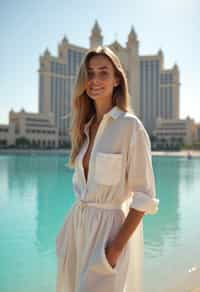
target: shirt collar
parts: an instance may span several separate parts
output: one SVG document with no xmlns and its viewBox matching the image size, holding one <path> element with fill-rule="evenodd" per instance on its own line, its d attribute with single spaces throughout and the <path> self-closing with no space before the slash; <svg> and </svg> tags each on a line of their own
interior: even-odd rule
<svg viewBox="0 0 200 292">
<path fill-rule="evenodd" d="M 106 113 L 104 114 L 103 119 L 110 117 L 114 118 L 112 119 L 117 119 L 124 111 L 120 109 L 117 105 L 114 106 L 110 109 L 112 110 L 110 110 Z M 90 125 L 92 121 L 95 116 L 95 114 L 93 114 L 89 121 L 84 125 L 84 131 L 87 130 Z"/>
</svg>

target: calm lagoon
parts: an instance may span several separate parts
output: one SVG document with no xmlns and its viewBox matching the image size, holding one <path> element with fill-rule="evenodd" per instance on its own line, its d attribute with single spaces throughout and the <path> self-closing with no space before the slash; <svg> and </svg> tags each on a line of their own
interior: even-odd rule
<svg viewBox="0 0 200 292">
<path fill-rule="evenodd" d="M 7 292 L 51 292 L 55 292 L 56 266 L 55 243 L 56 236 L 69 209 L 75 200 L 72 188 L 72 171 L 65 167 L 68 159 L 67 155 L 17 155 L 0 155 L 0 292 Z M 155 173 L 157 196 L 160 200 L 160 209 L 156 215 L 147 215 L 144 219 L 144 234 L 145 252 L 144 271 L 145 277 L 144 292 L 165 292 L 170 288 L 175 287 L 185 279 L 189 281 L 194 271 L 200 270 L 200 230 L 199 226 L 200 186 L 200 158 L 194 158 L 190 160 L 184 157 L 159 157 L 153 156 L 153 165 Z"/>
</svg>

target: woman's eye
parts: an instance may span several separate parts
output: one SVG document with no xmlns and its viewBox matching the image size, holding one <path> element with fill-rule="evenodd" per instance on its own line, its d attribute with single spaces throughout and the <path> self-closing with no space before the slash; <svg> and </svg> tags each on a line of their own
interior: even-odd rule
<svg viewBox="0 0 200 292">
<path fill-rule="evenodd" d="M 103 71 L 100 73 L 104 76 L 105 76 L 109 73 L 107 71 Z"/>
<path fill-rule="evenodd" d="M 107 77 L 109 73 L 106 71 L 99 71 L 101 72 L 97 73 L 97 78 L 100 77 L 98 78 L 103 78 Z M 88 78 L 88 79 L 92 80 L 91 79 L 95 77 L 95 73 L 93 72 L 87 72 Z"/>
</svg>

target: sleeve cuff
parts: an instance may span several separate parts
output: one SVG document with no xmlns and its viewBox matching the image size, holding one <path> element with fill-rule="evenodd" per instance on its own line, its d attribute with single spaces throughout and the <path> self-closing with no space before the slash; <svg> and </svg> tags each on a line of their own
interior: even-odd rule
<svg viewBox="0 0 200 292">
<path fill-rule="evenodd" d="M 159 199 L 153 198 L 146 194 L 139 192 L 135 192 L 131 202 L 130 204 L 130 208 L 133 208 L 140 211 L 145 212 L 145 214 L 153 214 L 157 213 L 158 209 L 159 201 Z"/>
</svg>

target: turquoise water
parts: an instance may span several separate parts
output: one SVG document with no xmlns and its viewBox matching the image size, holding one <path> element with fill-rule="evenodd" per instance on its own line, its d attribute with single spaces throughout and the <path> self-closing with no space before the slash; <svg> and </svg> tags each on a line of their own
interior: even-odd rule
<svg viewBox="0 0 200 292">
<path fill-rule="evenodd" d="M 67 156 L 51 155 L 0 155 L 0 292 L 40 292 L 44 291 L 51 292 L 55 291 L 56 264 L 55 247 L 55 238 L 63 222 L 64 218 L 75 199 L 73 194 L 71 182 L 72 172 L 64 166 L 67 161 Z M 153 157 L 153 164 L 155 172 L 157 195 L 160 200 L 160 209 L 158 214 L 154 216 L 145 216 L 144 221 L 145 255 L 145 292 L 164 292 L 168 288 L 174 286 L 179 279 L 188 274 L 188 270 L 192 267 L 200 268 L 200 250 L 198 246 L 200 241 L 199 220 L 200 192 L 199 182 L 200 174 L 200 159 L 196 158 L 191 160 L 182 157 Z"/>
</svg>

